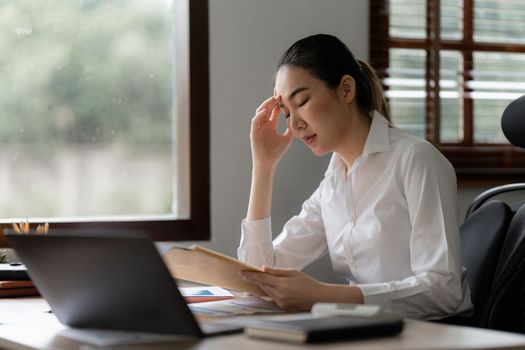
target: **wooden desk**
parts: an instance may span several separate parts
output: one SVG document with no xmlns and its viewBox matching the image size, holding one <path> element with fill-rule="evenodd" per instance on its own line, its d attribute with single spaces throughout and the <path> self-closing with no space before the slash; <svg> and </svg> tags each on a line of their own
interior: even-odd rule
<svg viewBox="0 0 525 350">
<path fill-rule="evenodd" d="M 209 350 L 237 349 L 242 350 L 270 350 L 281 349 L 285 350 L 302 349 L 306 347 L 321 349 L 339 350 L 352 348 L 361 350 L 406 349 L 525 349 L 525 336 L 516 334 L 427 322 L 408 320 L 404 331 L 397 337 L 382 338 L 347 342 L 326 343 L 319 345 L 298 345 L 250 339 L 241 334 L 214 337 L 198 341 L 189 341 L 115 347 L 111 349 L 164 349 Z M 53 314 L 46 312 L 49 308 L 41 298 L 23 298 L 19 299 L 0 299 L 0 348 L 15 349 L 71 349 L 86 350 L 95 348 L 57 335 L 66 327 L 59 323 Z"/>
</svg>

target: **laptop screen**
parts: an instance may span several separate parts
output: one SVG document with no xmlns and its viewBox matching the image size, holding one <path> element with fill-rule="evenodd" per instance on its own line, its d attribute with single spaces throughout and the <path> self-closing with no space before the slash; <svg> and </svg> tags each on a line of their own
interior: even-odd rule
<svg viewBox="0 0 525 350">
<path fill-rule="evenodd" d="M 29 275 L 41 294 L 47 301 L 60 322 L 73 327 L 124 330 L 202 336 L 201 329 L 180 293 L 174 280 L 170 274 L 152 241 L 140 232 L 118 231 L 105 231 L 53 230 L 46 234 L 19 234 L 8 231 L 6 235 L 11 245 L 27 268 Z"/>
</svg>

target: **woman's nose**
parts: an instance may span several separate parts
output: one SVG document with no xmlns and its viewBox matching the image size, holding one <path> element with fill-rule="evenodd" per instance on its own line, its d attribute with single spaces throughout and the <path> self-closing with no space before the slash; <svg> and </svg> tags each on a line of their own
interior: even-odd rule
<svg viewBox="0 0 525 350">
<path fill-rule="evenodd" d="M 306 126 L 306 124 L 302 118 L 297 114 L 291 114 L 289 118 L 290 122 L 290 127 L 291 125 L 292 130 L 301 130 L 305 128 Z"/>
</svg>

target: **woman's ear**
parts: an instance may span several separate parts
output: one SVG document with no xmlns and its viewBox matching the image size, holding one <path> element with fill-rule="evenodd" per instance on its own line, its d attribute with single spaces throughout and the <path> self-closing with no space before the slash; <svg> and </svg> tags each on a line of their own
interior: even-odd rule
<svg viewBox="0 0 525 350">
<path fill-rule="evenodd" d="M 348 75 L 344 75 L 341 79 L 339 86 L 340 93 L 346 103 L 350 103 L 354 100 L 355 96 L 356 89 L 355 88 L 356 84 L 354 79 L 352 76 Z"/>
</svg>

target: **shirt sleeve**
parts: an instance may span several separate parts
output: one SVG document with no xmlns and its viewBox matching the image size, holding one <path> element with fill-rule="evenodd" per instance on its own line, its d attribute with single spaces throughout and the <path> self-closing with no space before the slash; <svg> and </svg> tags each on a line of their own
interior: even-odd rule
<svg viewBox="0 0 525 350">
<path fill-rule="evenodd" d="M 281 233 L 272 242 L 271 217 L 259 220 L 243 220 L 241 227 L 242 232 L 240 245 L 237 250 L 238 258 L 243 261 L 259 267 L 263 265 L 284 268 L 290 268 L 301 270 L 327 252 L 327 246 L 320 204 L 321 183 L 318 189 L 303 203 L 300 213 L 292 218 L 285 224 Z"/>
<path fill-rule="evenodd" d="M 363 293 L 365 303 L 380 304 L 393 311 L 413 318 L 440 318 L 458 312 L 463 300 L 462 283 L 460 268 L 460 249 L 456 176 L 453 168 L 446 158 L 429 143 L 421 143 L 414 146 L 405 158 L 400 159 L 401 180 L 405 195 L 412 229 L 410 237 L 410 262 L 413 275 L 399 281 L 393 281 L 385 283 L 365 284 L 358 285 Z M 466 308 L 472 305 L 468 302 Z"/>
</svg>

